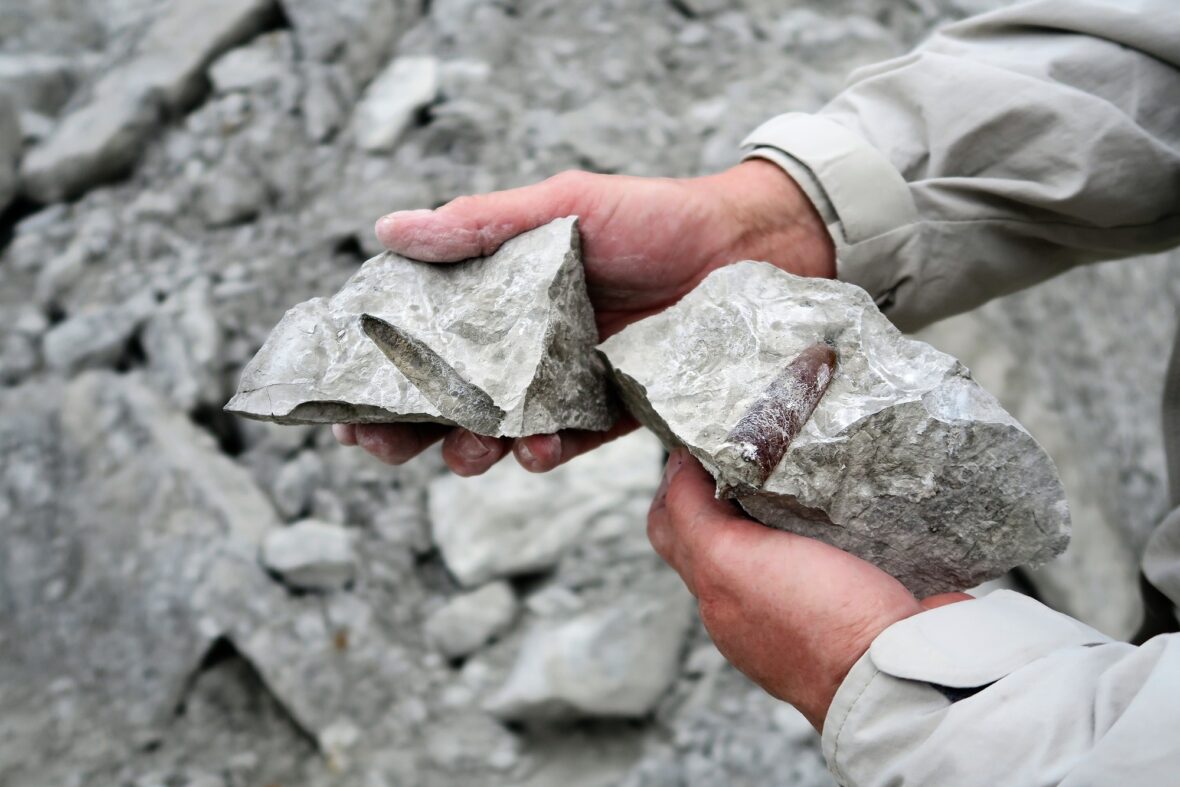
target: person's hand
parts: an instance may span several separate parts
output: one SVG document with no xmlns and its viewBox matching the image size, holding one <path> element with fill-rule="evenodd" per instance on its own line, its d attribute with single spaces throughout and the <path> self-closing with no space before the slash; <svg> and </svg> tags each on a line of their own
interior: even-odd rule
<svg viewBox="0 0 1180 787">
<path fill-rule="evenodd" d="M 924 610 L 972 598 L 962 593 L 940 594 L 919 602 L 899 581 L 867 562 L 823 542 L 770 528 L 745 518 L 731 503 L 715 499 L 713 478 L 683 448 L 672 454 L 648 517 L 648 534 L 654 548 L 680 575 L 698 601 L 702 621 L 720 652 L 737 668 L 772 695 L 797 707 L 816 729 L 820 731 L 833 696 L 849 670 L 887 626 Z"/>
<path fill-rule="evenodd" d="M 761 160 L 750 160 L 718 175 L 680 180 L 567 172 L 532 186 L 478 196 L 461 197 L 438 209 L 392 213 L 377 222 L 376 235 L 387 248 L 414 259 L 444 263 L 491 254 L 507 239 L 566 215 L 579 215 L 586 280 L 602 339 L 635 321 L 671 306 L 715 268 L 744 259 L 766 260 L 798 275 L 834 276 L 834 249 L 822 221 L 802 191 L 779 167 Z M 400 464 L 443 438 L 443 457 L 452 470 L 461 475 L 478 475 L 512 450 L 524 468 L 542 472 L 636 427 L 626 418 L 608 433 L 570 432 L 512 440 L 479 436 L 467 431 L 428 424 L 336 425 L 336 438 L 346 445 L 357 444 L 385 462 Z"/>
</svg>

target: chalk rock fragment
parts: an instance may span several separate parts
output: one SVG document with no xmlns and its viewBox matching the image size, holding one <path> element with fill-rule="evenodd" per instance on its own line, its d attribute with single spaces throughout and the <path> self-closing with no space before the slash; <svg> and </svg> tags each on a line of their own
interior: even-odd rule
<svg viewBox="0 0 1180 787">
<path fill-rule="evenodd" d="M 311 590 L 332 590 L 344 587 L 354 577 L 356 560 L 350 535 L 343 527 L 310 519 L 287 527 L 271 529 L 262 545 L 261 556 L 263 564 L 281 577 L 284 583 L 298 589 Z"/>
<path fill-rule="evenodd" d="M 436 58 L 425 56 L 405 56 L 394 59 L 369 85 L 355 111 L 354 126 L 358 145 L 365 150 L 375 152 L 392 150 L 413 120 L 416 113 L 436 98 L 439 86 L 439 67 Z"/>
<path fill-rule="evenodd" d="M 680 656 L 692 617 L 693 598 L 671 572 L 660 572 L 608 605 L 596 606 L 572 617 L 538 619 L 528 630 L 512 670 L 504 685 L 486 701 L 486 709 L 502 719 L 540 721 L 586 717 L 640 717 L 650 712 L 677 676 Z"/>
<path fill-rule="evenodd" d="M 447 657 L 456 658 L 471 654 L 511 625 L 517 614 L 519 604 L 511 587 L 505 581 L 497 581 L 484 586 L 474 591 L 456 596 L 436 612 L 426 621 L 425 632 L 427 639 Z"/>
<path fill-rule="evenodd" d="M 597 333 L 584 284 L 576 225 L 573 217 L 561 219 L 506 242 L 495 255 L 454 264 L 426 264 L 386 253 L 367 261 L 335 297 L 312 299 L 289 310 L 243 373 L 238 393 L 226 406 L 229 411 L 253 418 L 288 423 L 425 421 L 460 425 L 484 435 L 522 436 L 569 428 L 605 430 L 615 419 L 603 364 L 593 351 Z"/>
<path fill-rule="evenodd" d="M 861 288 L 835 281 L 795 277 L 765 263 L 744 262 L 715 271 L 676 306 L 633 325 L 601 344 L 631 411 L 669 446 L 685 445 L 753 517 L 766 524 L 823 540 L 879 565 L 920 596 L 971 587 L 1021 564 L 1040 564 L 1060 553 L 1068 542 L 1068 511 L 1053 463 L 1031 435 L 984 391 L 957 360 L 897 331 Z M 755 487 L 726 437 L 766 392 L 769 384 L 807 348 L 826 342 L 836 349 L 838 366 L 825 395 L 764 483 Z"/>
</svg>

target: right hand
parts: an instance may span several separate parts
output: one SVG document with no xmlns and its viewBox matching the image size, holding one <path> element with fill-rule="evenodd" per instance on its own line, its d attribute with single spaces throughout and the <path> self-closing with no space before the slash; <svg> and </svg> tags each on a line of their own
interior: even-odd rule
<svg viewBox="0 0 1180 787">
<path fill-rule="evenodd" d="M 377 237 L 390 251 L 427 262 L 446 263 L 493 254 L 505 240 L 564 216 L 578 215 L 588 292 L 595 311 L 601 341 L 629 324 L 673 305 L 714 269 L 746 258 L 767 261 L 798 275 L 834 277 L 834 248 L 821 219 L 796 183 L 774 164 L 754 158 L 717 175 L 688 179 L 649 178 L 567 172 L 531 186 L 483 195 L 461 197 L 435 210 L 403 211 L 383 217 L 376 225 Z M 445 463 L 458 475 L 479 475 L 511 451 L 526 470 L 544 472 L 637 426 L 626 416 L 608 432 L 567 431 L 554 435 L 537 435 L 514 440 L 476 435 L 464 429 L 425 424 L 335 425 L 334 434 L 343 445 L 358 445 L 381 460 L 400 465 L 441 438 Z"/>
</svg>

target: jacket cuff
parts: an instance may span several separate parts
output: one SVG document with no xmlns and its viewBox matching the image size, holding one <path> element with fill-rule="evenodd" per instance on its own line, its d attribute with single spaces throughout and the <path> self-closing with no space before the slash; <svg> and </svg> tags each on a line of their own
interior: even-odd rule
<svg viewBox="0 0 1180 787">
<path fill-rule="evenodd" d="M 868 741 L 881 741 L 880 730 L 892 726 L 888 719 L 902 717 L 934 724 L 940 711 L 950 706 L 955 692 L 946 689 L 982 688 L 1041 658 L 1065 647 L 1101 644 L 1112 641 L 1103 634 L 1028 597 L 1001 589 L 981 599 L 954 603 L 915 615 L 892 625 L 880 634 L 849 672 L 834 697 L 825 720 L 822 736 L 823 753 L 833 774 L 844 783 Z"/>
<path fill-rule="evenodd" d="M 742 141 L 743 159 L 762 158 L 777 164 L 802 187 L 826 223 L 837 251 L 837 278 L 862 286 L 881 304 L 899 284 L 900 271 L 882 261 L 896 258 L 914 242 L 918 213 L 906 181 L 888 159 L 852 130 L 821 116 L 790 112 L 773 118 L 760 126 Z"/>
</svg>

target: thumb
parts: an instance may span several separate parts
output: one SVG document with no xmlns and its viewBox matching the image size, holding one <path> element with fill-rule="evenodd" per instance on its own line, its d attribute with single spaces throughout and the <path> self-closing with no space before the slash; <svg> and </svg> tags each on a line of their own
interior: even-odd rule
<svg viewBox="0 0 1180 787">
<path fill-rule="evenodd" d="M 562 186 L 570 177 L 558 176 L 534 185 L 481 195 L 460 197 L 435 210 L 416 210 L 391 213 L 378 220 L 375 230 L 378 240 L 391 251 L 415 259 L 433 262 L 452 262 L 492 254 L 508 239 L 570 213 L 576 191 Z"/>
</svg>

